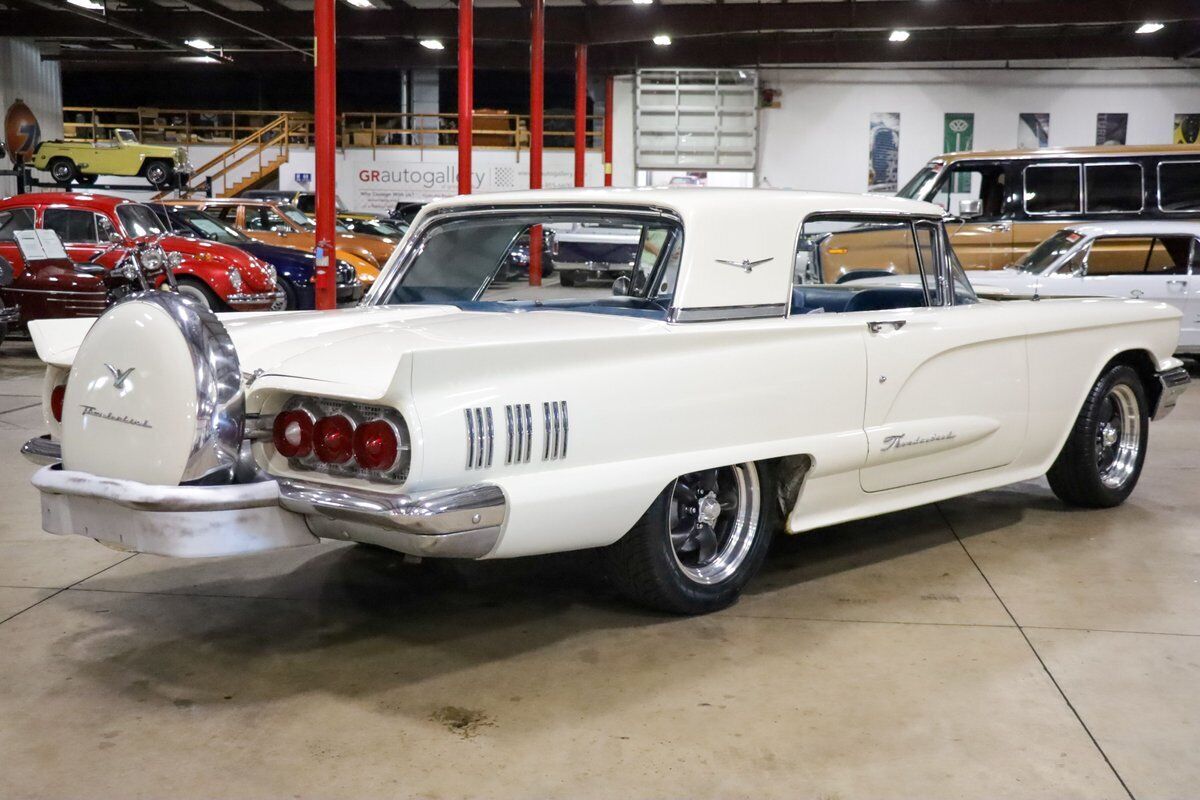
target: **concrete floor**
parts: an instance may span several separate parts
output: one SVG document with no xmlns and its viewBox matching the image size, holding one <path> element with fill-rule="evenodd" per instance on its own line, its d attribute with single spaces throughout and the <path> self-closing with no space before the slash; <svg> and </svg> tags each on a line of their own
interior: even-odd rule
<svg viewBox="0 0 1200 800">
<path fill-rule="evenodd" d="M 28 346 L 9 342 L 0 356 L 0 797 L 423 797 L 1150 798 L 1197 797 L 1200 782 L 1200 389 L 1189 394 L 1171 419 L 1154 426 L 1147 469 L 1131 502 L 1112 512 L 1072 512 L 1058 503 L 1041 481 L 780 541 L 762 574 L 735 608 L 705 618 L 679 619 L 647 614 L 614 598 L 585 555 L 470 566 L 410 565 L 377 550 L 334 544 L 260 557 L 194 562 L 122 554 L 80 538 L 41 533 L 37 499 L 16 448 L 42 425 L 37 404 L 41 373 Z"/>
</svg>

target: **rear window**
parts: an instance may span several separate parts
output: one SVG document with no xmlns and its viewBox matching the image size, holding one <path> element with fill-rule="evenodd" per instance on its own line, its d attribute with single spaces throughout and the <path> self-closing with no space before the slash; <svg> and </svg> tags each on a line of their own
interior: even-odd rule
<svg viewBox="0 0 1200 800">
<path fill-rule="evenodd" d="M 1085 168 L 1086 192 L 1087 209 L 1089 213 L 1106 213 L 1139 212 L 1143 209 L 1144 203 L 1143 170 L 1140 164 L 1087 164 Z"/>
<path fill-rule="evenodd" d="M 1024 204 L 1026 212 L 1030 214 L 1064 214 L 1081 212 L 1081 170 L 1079 165 L 1046 165 L 1027 167 L 1024 173 Z"/>
<path fill-rule="evenodd" d="M 1161 211 L 1178 213 L 1200 211 L 1200 161 L 1161 162 L 1158 166 L 1159 188 L 1159 203 Z"/>
</svg>

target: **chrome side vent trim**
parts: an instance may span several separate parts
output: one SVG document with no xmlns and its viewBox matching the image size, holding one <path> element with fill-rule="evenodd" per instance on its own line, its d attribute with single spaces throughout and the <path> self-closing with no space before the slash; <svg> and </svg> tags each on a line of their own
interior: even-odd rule
<svg viewBox="0 0 1200 800">
<path fill-rule="evenodd" d="M 568 405 L 566 401 L 555 401 L 551 402 L 543 402 L 544 436 L 542 460 L 558 460 L 566 457 L 568 448 L 569 432 Z"/>
<path fill-rule="evenodd" d="M 467 448 L 466 469 L 481 469 L 492 465 L 494 445 L 494 421 L 491 407 L 464 408 L 467 437 Z"/>
<path fill-rule="evenodd" d="M 505 415 L 507 426 L 505 464 L 512 464 L 528 463 L 531 459 L 533 430 L 532 425 L 532 416 L 530 404 L 512 404 L 505 406 Z"/>
</svg>

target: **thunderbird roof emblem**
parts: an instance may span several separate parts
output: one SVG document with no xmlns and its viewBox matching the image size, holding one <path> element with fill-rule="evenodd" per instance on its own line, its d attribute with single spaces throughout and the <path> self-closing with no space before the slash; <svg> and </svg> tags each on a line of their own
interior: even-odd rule
<svg viewBox="0 0 1200 800">
<path fill-rule="evenodd" d="M 111 364 L 105 363 L 104 365 L 114 378 L 113 387 L 117 389 L 123 388 L 124 383 L 129 376 L 136 368 L 130 368 L 122 370 Z"/>
<path fill-rule="evenodd" d="M 723 259 L 716 259 L 716 263 L 732 266 L 743 270 L 747 273 L 751 273 L 755 267 L 774 260 L 773 256 L 756 260 L 744 259 L 740 261 Z"/>
</svg>

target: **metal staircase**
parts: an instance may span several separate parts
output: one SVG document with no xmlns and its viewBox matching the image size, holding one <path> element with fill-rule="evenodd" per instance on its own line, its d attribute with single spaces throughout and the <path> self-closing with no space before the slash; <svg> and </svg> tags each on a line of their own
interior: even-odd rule
<svg viewBox="0 0 1200 800">
<path fill-rule="evenodd" d="M 215 197 L 234 197 L 245 191 L 256 188 L 275 178 L 280 168 L 288 159 L 292 142 L 304 143 L 310 137 L 312 120 L 310 115 L 285 112 L 272 121 L 237 141 L 208 162 L 196 168 L 186 183 L 177 189 L 172 188 L 155 195 L 155 200 L 163 199 L 176 192 L 181 196 L 186 197 L 211 190 Z"/>
</svg>

